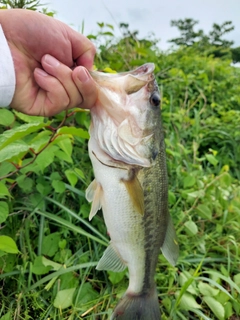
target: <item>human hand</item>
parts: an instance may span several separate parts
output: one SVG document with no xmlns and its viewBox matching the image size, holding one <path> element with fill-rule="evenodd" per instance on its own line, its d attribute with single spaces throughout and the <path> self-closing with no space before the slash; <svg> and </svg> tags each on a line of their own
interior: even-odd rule
<svg viewBox="0 0 240 320">
<path fill-rule="evenodd" d="M 0 10 L 0 23 L 2 27 L 10 48 L 14 63 L 16 78 L 16 88 L 10 107 L 27 114 L 36 115 L 50 116 L 72 107 L 90 108 L 95 102 L 97 95 L 96 87 L 94 82 L 85 68 L 91 69 L 93 62 L 95 53 L 95 49 L 92 43 L 85 37 L 61 22 L 43 14 L 28 10 L 18 9 L 12 9 L 10 10 Z"/>
</svg>

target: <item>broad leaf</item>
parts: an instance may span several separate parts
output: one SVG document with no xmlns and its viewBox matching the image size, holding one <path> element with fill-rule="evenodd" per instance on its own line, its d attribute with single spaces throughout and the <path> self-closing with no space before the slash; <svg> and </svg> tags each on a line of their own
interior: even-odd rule
<svg viewBox="0 0 240 320">
<path fill-rule="evenodd" d="M 6 220 L 9 213 L 9 208 L 7 203 L 3 201 L 0 201 L 0 224 L 4 222 Z"/>
<path fill-rule="evenodd" d="M 212 297 L 208 296 L 204 296 L 203 299 L 204 301 L 209 307 L 217 318 L 217 319 L 222 320 L 226 319 L 225 318 L 225 312 L 224 308 L 221 303 L 220 303 L 215 299 Z"/>
<path fill-rule="evenodd" d="M 55 297 L 54 302 L 53 304 L 55 308 L 63 309 L 67 308 L 71 306 L 73 302 L 73 296 L 76 289 L 77 288 L 70 288 L 72 289 L 68 289 L 62 290 L 57 292 L 56 299 Z"/>
<path fill-rule="evenodd" d="M 25 124 L 10 130 L 5 131 L 0 137 L 0 150 L 4 148 L 6 146 L 17 140 L 19 140 L 24 137 L 28 135 L 33 132 L 35 132 L 44 127 L 49 125 L 52 122 L 48 121 L 47 123 L 37 123 L 39 122 L 33 123 Z"/>
<path fill-rule="evenodd" d="M 13 123 L 15 119 L 14 115 L 10 110 L 3 108 L 1 108 L 0 111 L 0 124 L 5 126 L 9 126 Z"/>
<path fill-rule="evenodd" d="M 81 128 L 72 127 L 68 127 L 64 126 L 66 127 L 60 127 L 62 128 L 58 129 L 57 133 L 60 134 L 71 134 L 71 135 L 86 139 L 89 139 L 89 133 L 85 130 Z"/>
<path fill-rule="evenodd" d="M 0 235 L 0 250 L 4 251 L 4 252 L 17 254 L 19 251 L 16 244 L 14 240 L 8 236 L 2 235 Z"/>
<path fill-rule="evenodd" d="M 21 156 L 25 154 L 29 149 L 29 145 L 28 145 L 23 141 L 20 140 L 12 143 L 8 145 L 4 148 L 0 150 L 0 162 L 7 161 L 5 160 L 10 160 L 14 157 L 21 155 Z"/>
</svg>

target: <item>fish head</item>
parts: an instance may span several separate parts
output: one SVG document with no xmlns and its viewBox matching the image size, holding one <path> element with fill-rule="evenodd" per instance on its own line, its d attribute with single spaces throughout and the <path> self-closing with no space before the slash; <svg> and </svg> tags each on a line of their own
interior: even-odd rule
<svg viewBox="0 0 240 320">
<path fill-rule="evenodd" d="M 98 98 L 95 104 L 91 109 L 91 116 L 92 120 L 90 128 L 90 132 L 92 149 L 96 150 L 103 163 L 105 163 L 103 157 L 111 158 L 112 162 L 145 167 L 149 167 L 155 160 L 159 152 L 160 144 L 160 95 L 158 87 L 153 73 L 154 67 L 154 63 L 148 63 L 132 71 L 116 74 L 109 74 L 98 72 L 90 72 L 96 83 L 98 92 Z"/>
</svg>

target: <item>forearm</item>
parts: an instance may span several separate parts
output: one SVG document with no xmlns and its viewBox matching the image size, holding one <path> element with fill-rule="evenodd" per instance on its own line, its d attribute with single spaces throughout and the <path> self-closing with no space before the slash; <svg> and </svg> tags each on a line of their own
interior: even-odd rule
<svg viewBox="0 0 240 320">
<path fill-rule="evenodd" d="M 15 78 L 15 73 L 13 61 L 9 47 L 1 27 L 1 18 L 0 21 L 0 107 L 4 107 L 9 105 L 11 102 L 14 94 L 16 81 Z"/>
</svg>

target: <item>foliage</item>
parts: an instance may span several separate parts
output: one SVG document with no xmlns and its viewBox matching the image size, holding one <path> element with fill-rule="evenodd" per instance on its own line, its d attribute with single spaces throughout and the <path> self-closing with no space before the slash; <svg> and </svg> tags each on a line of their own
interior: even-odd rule
<svg viewBox="0 0 240 320">
<path fill-rule="evenodd" d="M 131 32 L 126 24 L 122 24 L 123 36 L 116 42 L 113 26 L 99 22 L 100 34 L 88 36 L 98 45 L 98 54 L 96 58 L 96 68 L 110 72 L 126 70 L 149 61 L 156 64 L 156 76 L 162 95 L 161 105 L 168 162 L 169 184 L 169 204 L 176 228 L 180 245 L 180 258 L 177 266 L 172 268 L 160 254 L 156 278 L 163 320 L 170 319 L 229 319 L 236 320 L 240 312 L 240 233 L 240 178 L 239 174 L 240 156 L 240 78 L 239 69 L 232 67 L 229 60 L 209 54 L 210 47 L 200 52 L 194 45 L 164 53 L 159 50 L 155 39 L 138 39 L 137 32 Z M 96 215 L 91 223 L 88 222 L 89 206 L 85 199 L 85 190 L 92 178 L 92 171 L 87 151 L 89 113 L 76 109 L 58 115 L 49 119 L 27 116 L 15 111 L 2 109 L 0 113 L 0 224 L 0 275 L 1 283 L 0 302 L 0 319 L 107 319 L 118 298 L 124 293 L 128 282 L 128 273 L 96 272 L 95 267 L 108 242 L 106 230 L 101 214 Z"/>
<path fill-rule="evenodd" d="M 180 33 L 180 37 L 169 40 L 169 42 L 177 45 L 178 46 L 194 46 L 200 51 L 205 51 L 210 49 L 210 53 L 217 57 L 224 57 L 231 58 L 233 61 L 235 63 L 240 61 L 239 51 L 239 47 L 235 48 L 231 48 L 234 42 L 225 39 L 224 36 L 230 32 L 235 29 L 231 21 L 224 21 L 221 25 L 214 23 L 211 31 L 207 34 L 201 29 L 195 31 L 194 29 L 198 22 L 199 21 L 189 18 L 184 19 L 174 20 L 171 21 L 171 26 L 177 27 Z"/>
<path fill-rule="evenodd" d="M 182 45 L 191 46 L 197 42 L 203 42 L 208 43 L 213 46 L 230 47 L 233 43 L 233 41 L 229 41 L 222 38 L 225 35 L 235 29 L 231 21 L 227 21 L 221 24 L 221 25 L 214 23 L 211 30 L 208 34 L 204 34 L 204 30 L 200 29 L 198 31 L 194 31 L 194 27 L 198 24 L 198 21 L 189 18 L 185 18 L 187 19 L 171 20 L 171 26 L 177 27 L 181 34 L 181 37 L 169 40 L 171 42 L 181 46 Z"/>
</svg>

